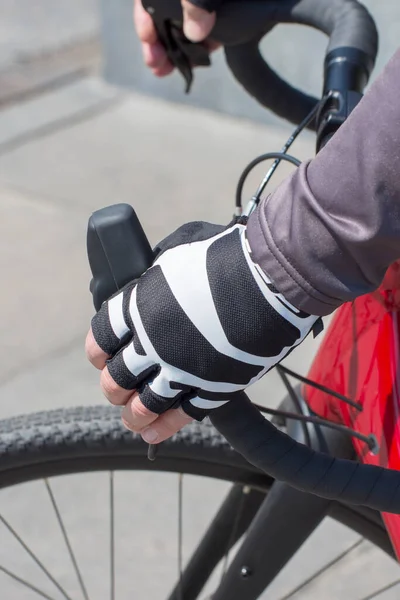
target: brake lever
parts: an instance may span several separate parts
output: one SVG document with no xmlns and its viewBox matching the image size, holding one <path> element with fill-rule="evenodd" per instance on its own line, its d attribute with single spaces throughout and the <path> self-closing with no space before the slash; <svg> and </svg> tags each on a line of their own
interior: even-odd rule
<svg viewBox="0 0 400 600">
<path fill-rule="evenodd" d="M 103 303 L 130 281 L 138 278 L 153 264 L 154 254 L 136 214 L 132 207 L 126 204 L 118 204 L 103 208 L 93 213 L 89 220 L 87 234 L 87 252 L 92 275 L 90 289 L 96 311 L 98 311 Z M 158 445 L 148 444 L 148 460 L 155 461 Z"/>
<path fill-rule="evenodd" d="M 193 82 L 193 71 L 192 67 L 199 66 L 210 66 L 211 63 L 208 50 L 204 44 L 191 42 L 184 34 L 181 20 L 166 19 L 154 5 L 155 0 L 142 0 L 143 6 L 148 13 L 152 18 L 159 40 L 166 50 L 169 60 L 178 70 L 182 75 L 186 84 L 185 93 L 189 93 Z"/>
</svg>

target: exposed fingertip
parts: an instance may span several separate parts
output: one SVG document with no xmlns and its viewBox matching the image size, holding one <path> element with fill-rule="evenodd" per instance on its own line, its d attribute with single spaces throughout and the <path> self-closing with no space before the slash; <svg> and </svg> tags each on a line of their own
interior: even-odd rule
<svg viewBox="0 0 400 600">
<path fill-rule="evenodd" d="M 153 69 L 152 68 L 152 72 L 155 76 L 160 77 L 164 77 L 168 75 L 174 71 L 174 66 L 167 60 L 165 64 L 163 66 Z"/>
</svg>

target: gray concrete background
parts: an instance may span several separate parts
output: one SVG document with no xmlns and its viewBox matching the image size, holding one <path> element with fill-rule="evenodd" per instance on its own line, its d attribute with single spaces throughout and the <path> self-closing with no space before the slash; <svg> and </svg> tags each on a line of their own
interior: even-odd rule
<svg viewBox="0 0 400 600">
<path fill-rule="evenodd" d="M 99 30 L 100 18 L 98 8 L 98 0 L 2 0 L 0 4 L 0 71 L 5 68 L 18 63 L 33 55 L 42 54 L 76 42 L 96 34 Z"/>
<path fill-rule="evenodd" d="M 102 34 L 104 53 L 104 72 L 107 79 L 111 82 L 145 92 L 152 95 L 184 104 L 190 104 L 224 112 L 228 114 L 257 120 L 265 123 L 276 124 L 280 122 L 276 117 L 258 105 L 236 82 L 226 67 L 222 50 L 212 56 L 213 69 L 197 69 L 192 92 L 188 97 L 183 94 L 183 81 L 179 75 L 175 74 L 163 80 L 155 79 L 143 65 L 139 42 L 132 26 L 132 0 L 100 0 L 102 23 Z M 322 85 L 322 67 L 327 38 L 319 32 L 305 27 L 284 25 L 278 27 L 269 34 L 262 43 L 262 51 L 272 66 L 292 83 L 301 89 L 318 96 Z M 380 35 L 380 48 L 376 67 L 373 76 L 379 73 L 399 45 L 398 36 L 398 24 L 400 20 L 400 3 L 396 0 L 385 0 L 381 2 L 374 0 L 365 0 L 364 4 L 368 7 L 376 21 Z"/>
</svg>

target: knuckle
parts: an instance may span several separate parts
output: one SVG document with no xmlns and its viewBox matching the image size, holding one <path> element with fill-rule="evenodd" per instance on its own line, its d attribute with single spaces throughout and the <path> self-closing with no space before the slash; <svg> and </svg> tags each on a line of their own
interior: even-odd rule
<svg viewBox="0 0 400 600">
<path fill-rule="evenodd" d="M 132 432 L 138 433 L 135 431 L 135 429 L 124 416 L 121 416 L 121 421 L 124 427 L 128 430 Z"/>
<path fill-rule="evenodd" d="M 135 433 L 139 433 L 157 416 L 142 405 L 140 401 L 135 402 L 132 398 L 125 406 L 122 412 L 121 416 L 124 426 Z"/>
<path fill-rule="evenodd" d="M 115 381 L 111 376 L 106 366 L 102 371 L 100 379 L 100 383 L 102 390 L 104 394 L 108 400 L 117 402 L 121 400 L 121 395 L 126 391 L 118 385 Z"/>
<path fill-rule="evenodd" d="M 185 424 L 191 423 L 194 419 L 189 414 L 188 415 L 180 405 L 177 410 L 177 411 L 179 414 L 181 422 Z"/>
<path fill-rule="evenodd" d="M 155 28 L 151 17 L 144 8 L 140 0 L 136 0 L 134 6 L 134 22 L 137 34 L 141 42 L 150 43 L 154 43 L 157 38 L 157 33 Z"/>
<path fill-rule="evenodd" d="M 147 408 L 142 402 L 139 396 L 135 395 L 132 401 L 131 407 L 132 413 L 135 416 L 140 419 L 151 417 L 153 417 L 157 414 Z"/>
<path fill-rule="evenodd" d="M 125 427 L 134 433 L 139 433 L 143 430 L 145 426 L 140 427 L 140 426 L 133 424 L 135 423 L 130 423 L 126 421 L 125 420 L 124 426 L 125 424 Z"/>
</svg>

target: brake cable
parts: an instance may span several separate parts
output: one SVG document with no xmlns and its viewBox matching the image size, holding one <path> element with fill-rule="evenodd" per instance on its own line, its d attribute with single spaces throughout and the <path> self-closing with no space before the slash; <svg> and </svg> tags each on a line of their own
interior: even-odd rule
<svg viewBox="0 0 400 600">
<path fill-rule="evenodd" d="M 322 426 L 337 430 L 351 437 L 354 437 L 366 443 L 370 451 L 376 454 L 379 450 L 376 438 L 373 434 L 365 435 L 356 431 L 349 427 L 338 423 L 336 423 L 320 417 L 312 415 L 304 415 L 279 409 L 274 409 L 253 403 L 261 412 L 275 416 L 280 416 L 286 419 L 291 419 L 306 423 L 311 423 L 320 426 Z"/>
<path fill-rule="evenodd" d="M 290 376 L 309 386 L 319 390 L 347 404 L 358 411 L 362 411 L 363 407 L 360 403 L 322 385 L 296 373 L 282 365 L 277 365 L 276 368 L 282 380 L 293 403 L 299 411 L 298 413 L 269 408 L 256 404 L 254 405 L 263 413 L 299 421 L 304 424 L 303 430 L 306 444 L 310 446 L 310 438 L 306 423 L 311 423 L 340 431 L 345 434 L 363 441 L 375 455 L 379 450 L 379 445 L 374 434 L 365 435 L 347 426 L 327 420 L 316 415 L 308 415 L 300 414 L 301 407 L 295 390 L 286 376 Z M 244 212 L 246 216 L 250 215 L 260 202 L 261 196 L 281 161 L 286 161 L 297 167 L 301 165 L 301 161 L 287 152 L 297 137 L 308 124 L 314 120 L 322 102 L 319 102 L 293 132 L 279 152 L 271 152 L 263 154 L 255 158 L 246 166 L 239 179 L 237 186 L 235 198 L 235 218 L 239 217 L 243 214 L 242 202 L 243 188 L 246 180 L 252 170 L 259 164 L 267 160 L 276 159 L 261 182 L 257 190 L 249 202 Z"/>
<path fill-rule="evenodd" d="M 237 187 L 235 201 L 235 217 L 241 216 L 243 212 L 242 203 L 242 194 L 244 184 L 250 172 L 259 164 L 267 160 L 276 159 L 263 179 L 254 195 L 252 197 L 245 210 L 245 215 L 249 216 L 259 203 L 261 199 L 261 195 L 264 191 L 266 187 L 276 170 L 282 160 L 289 162 L 298 167 L 302 162 L 292 156 L 287 154 L 287 152 L 298 136 L 315 118 L 322 102 L 321 99 L 314 107 L 298 126 L 297 126 L 283 146 L 280 152 L 263 154 L 251 161 L 242 174 L 238 182 Z"/>
<path fill-rule="evenodd" d="M 313 381 L 305 377 L 298 374 L 293 371 L 282 365 L 277 365 L 277 369 L 282 378 L 282 373 L 286 374 L 300 381 L 305 384 L 315 388 L 351 406 L 361 412 L 363 410 L 363 406 L 359 403 L 323 385 Z"/>
</svg>

